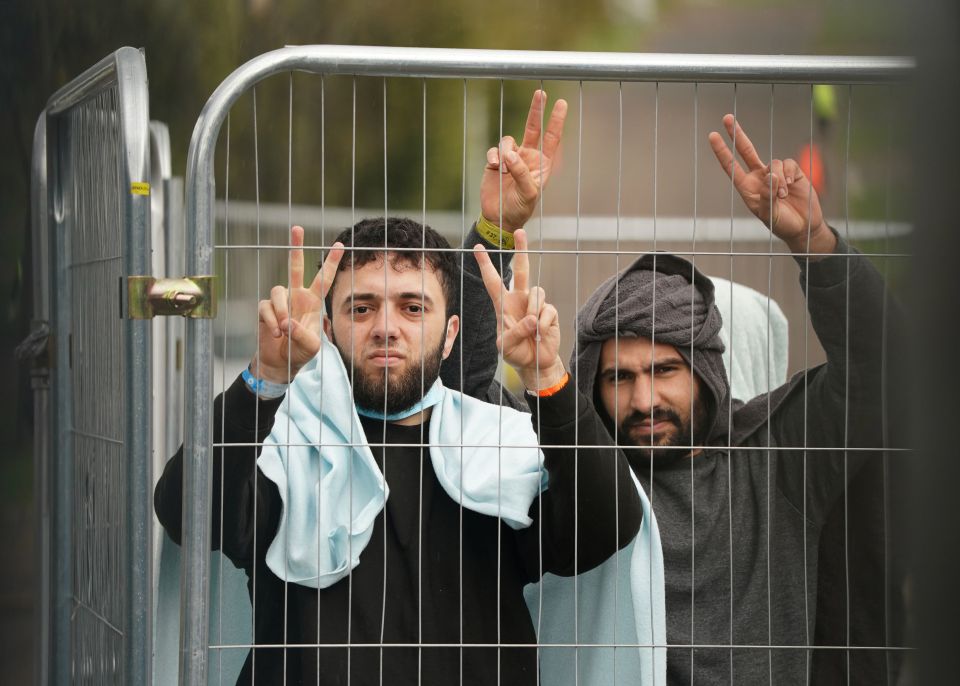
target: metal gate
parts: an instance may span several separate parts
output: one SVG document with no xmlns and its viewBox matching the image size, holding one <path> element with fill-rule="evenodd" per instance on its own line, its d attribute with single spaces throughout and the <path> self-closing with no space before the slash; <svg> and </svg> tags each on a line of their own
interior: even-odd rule
<svg viewBox="0 0 960 686">
<path fill-rule="evenodd" d="M 191 141 L 186 182 L 187 274 L 214 275 L 218 252 L 225 247 L 258 252 L 264 247 L 258 232 L 255 244 L 219 245 L 215 240 L 216 191 L 214 161 L 218 138 L 232 108 L 239 98 L 271 75 L 298 72 L 359 78 L 422 78 L 425 95 L 428 79 L 459 79 L 465 84 L 472 79 L 567 81 L 581 84 L 593 82 L 653 84 L 659 97 L 660 84 L 735 84 L 762 84 L 782 84 L 883 84 L 906 79 L 912 68 L 911 61 L 891 58 L 791 57 L 728 55 L 655 55 L 412 49 L 332 46 L 289 47 L 263 55 L 240 67 L 218 87 L 203 110 Z M 209 622 L 210 544 L 211 467 L 214 460 L 210 404 L 214 387 L 214 323 L 203 318 L 186 321 L 184 460 L 182 613 L 180 683 L 206 685 L 210 652 L 247 647 L 211 645 Z M 580 275 L 580 258 L 625 257 L 644 251 L 631 248 L 629 241 L 653 240 L 654 246 L 724 263 L 748 256 L 760 259 L 769 297 L 774 261 L 783 257 L 762 239 L 749 250 L 735 249 L 733 208 L 729 220 L 729 248 L 677 248 L 676 236 L 659 244 L 656 208 L 657 144 L 654 138 L 654 212 L 651 224 L 641 223 L 632 236 L 621 232 L 620 189 L 617 185 L 616 228 L 615 245 L 580 244 L 595 238 L 582 235 L 580 211 L 568 224 L 568 244 L 538 251 L 540 255 L 573 255 L 577 260 L 577 279 Z M 880 232 L 872 234 L 882 245 L 872 251 L 875 258 L 905 257 L 883 249 L 890 234 L 890 223 L 880 222 Z M 809 657 L 813 637 L 803 646 L 696 646 L 680 646 L 687 648 L 753 648 L 766 651 L 806 649 Z M 845 644 L 824 646 L 844 652 L 849 670 L 852 645 L 848 634 Z M 855 646 L 864 650 L 899 651 L 902 645 Z M 256 219 L 259 232 L 260 208 L 258 199 Z M 283 248 L 282 238 L 269 247 Z M 460 224 L 470 225 L 465 212 Z M 291 75 L 290 98 L 292 111 L 293 89 Z M 579 196 L 581 178 L 578 172 L 577 191 Z M 692 220 L 696 237 L 696 211 Z M 849 220 L 845 234 L 851 237 Z M 720 228 L 721 241 L 728 239 Z"/>
<path fill-rule="evenodd" d="M 121 48 L 52 95 L 37 124 L 34 144 L 33 205 L 37 292 L 34 329 L 39 339 L 49 331 L 49 367 L 39 366 L 33 377 L 50 377 L 50 399 L 43 383 L 35 383 L 37 488 L 41 527 L 42 577 L 40 683 L 146 684 L 150 668 L 151 528 L 151 344 L 150 323 L 126 317 L 126 277 L 150 272 L 150 164 L 147 79 L 144 56 L 134 48 Z"/>
</svg>

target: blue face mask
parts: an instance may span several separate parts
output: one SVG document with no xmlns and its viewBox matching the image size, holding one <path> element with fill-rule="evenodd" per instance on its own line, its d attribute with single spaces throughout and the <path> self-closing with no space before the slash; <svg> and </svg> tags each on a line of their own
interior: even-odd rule
<svg viewBox="0 0 960 686">
<path fill-rule="evenodd" d="M 439 403 L 443 397 L 443 387 L 439 377 L 433 384 L 421 400 L 410 407 L 404 410 L 389 414 L 384 414 L 375 410 L 366 409 L 358 405 L 356 407 L 357 413 L 362 416 L 374 419 L 389 421 L 398 421 L 407 418 L 435 405 Z"/>
</svg>

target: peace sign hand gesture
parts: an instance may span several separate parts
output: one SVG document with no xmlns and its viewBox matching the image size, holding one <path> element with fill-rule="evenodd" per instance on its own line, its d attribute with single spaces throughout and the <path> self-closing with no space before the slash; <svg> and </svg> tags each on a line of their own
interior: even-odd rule
<svg viewBox="0 0 960 686">
<path fill-rule="evenodd" d="M 276 383 L 289 383 L 300 369 L 319 352 L 324 299 L 332 284 L 344 252 L 342 242 L 334 243 L 321 268 L 309 287 L 304 287 L 303 227 L 295 226 L 291 228 L 290 277 L 289 288 L 278 285 L 271 289 L 270 298 L 259 302 L 258 354 L 254 355 L 250 368 L 255 377 Z"/>
<path fill-rule="evenodd" d="M 744 171 L 719 133 L 711 132 L 708 137 L 716 157 L 750 211 L 768 226 L 775 235 L 786 243 L 793 253 L 810 253 L 830 254 L 836 246 L 836 237 L 825 223 L 817 193 L 794 159 L 773 159 L 768 166 L 760 158 L 753 144 L 731 114 L 723 116 L 724 125 L 748 171 Z"/>
<path fill-rule="evenodd" d="M 480 191 L 482 217 L 511 233 L 524 226 L 534 212 L 542 190 L 546 185 L 557 161 L 557 156 L 567 112 L 566 100 L 557 100 L 552 110 L 541 145 L 542 120 L 547 97 L 544 91 L 536 90 L 532 99 L 521 145 L 517 146 L 515 139 L 511 136 L 503 136 L 498 147 L 491 147 L 487 152 L 487 163 L 484 169 Z"/>
<path fill-rule="evenodd" d="M 512 288 L 507 290 L 482 243 L 475 246 L 474 253 L 479 265 L 484 284 L 495 308 L 498 328 L 497 344 L 505 361 L 516 369 L 525 387 L 532 392 L 548 388 L 560 382 L 566 371 L 558 352 L 561 339 L 557 309 L 546 301 L 545 292 L 541 287 L 528 288 L 529 272 L 528 244 L 525 230 L 516 230 L 515 235 L 516 254 L 513 261 L 514 271 Z"/>
</svg>

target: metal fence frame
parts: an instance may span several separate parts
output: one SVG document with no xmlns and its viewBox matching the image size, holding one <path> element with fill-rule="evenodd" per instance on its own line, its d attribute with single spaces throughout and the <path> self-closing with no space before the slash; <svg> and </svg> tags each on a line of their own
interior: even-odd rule
<svg viewBox="0 0 960 686">
<path fill-rule="evenodd" d="M 35 272 L 35 331 L 47 324 L 51 335 L 49 364 L 34 372 L 36 439 L 36 490 L 39 514 L 41 572 L 38 683 L 70 683 L 77 677 L 72 628 L 74 609 L 73 546 L 74 461 L 71 356 L 71 301 L 69 244 L 72 225 L 71 207 L 64 207 L 62 191 L 72 180 L 64 149 L 71 135 L 64 118 L 71 110 L 109 89 L 117 88 L 117 124 L 120 140 L 118 193 L 123 205 L 121 212 L 122 276 L 150 273 L 150 196 L 131 192 L 131 184 L 148 180 L 150 155 L 148 132 L 149 104 L 145 60 L 140 50 L 126 47 L 112 53 L 53 94 L 38 120 L 34 142 L 32 205 Z M 115 666 L 120 683 L 148 683 L 150 671 L 150 531 L 152 527 L 150 463 L 150 322 L 127 319 L 122 313 L 125 298 L 120 287 L 107 293 L 90 293 L 106 308 L 122 317 L 123 389 L 112 389 L 124 393 L 123 442 L 124 485 L 127 493 L 123 538 L 123 663 Z M 44 381 L 48 375 L 50 393 Z"/>
<path fill-rule="evenodd" d="M 254 84 L 277 73 L 299 71 L 319 74 L 387 77 L 676 82 L 718 83 L 869 84 L 905 81 L 915 69 L 913 59 L 890 57 L 860 57 L 650 54 L 402 48 L 332 45 L 289 47 L 266 53 L 239 67 L 219 85 L 207 102 L 194 129 L 188 155 L 186 189 L 186 274 L 201 275 L 214 274 L 215 149 L 220 130 L 233 103 Z M 183 522 L 182 539 L 184 560 L 181 590 L 181 645 L 180 683 L 203 686 L 207 681 L 211 471 L 213 458 L 210 401 L 213 385 L 213 321 L 206 319 L 187 319 L 185 337 L 185 375 L 197 391 L 185 393 Z"/>
</svg>

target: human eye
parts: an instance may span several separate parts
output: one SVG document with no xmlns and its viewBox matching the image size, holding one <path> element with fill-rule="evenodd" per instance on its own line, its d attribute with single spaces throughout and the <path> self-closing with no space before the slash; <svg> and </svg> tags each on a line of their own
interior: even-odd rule
<svg viewBox="0 0 960 686">
<path fill-rule="evenodd" d="M 419 315 L 423 313 L 425 309 L 421 303 L 414 302 L 406 305 L 406 311 L 410 314 L 415 315 Z"/>
<path fill-rule="evenodd" d="M 354 317 L 359 317 L 368 314 L 371 310 L 370 305 L 358 304 L 353 307 L 352 313 L 353 312 Z"/>
<path fill-rule="evenodd" d="M 629 381 L 632 377 L 632 375 L 629 371 L 620 369 L 615 369 L 613 370 L 608 370 L 604 375 L 605 380 L 608 384 L 615 385 Z"/>
</svg>

